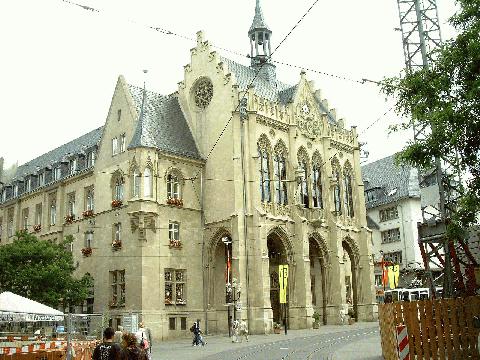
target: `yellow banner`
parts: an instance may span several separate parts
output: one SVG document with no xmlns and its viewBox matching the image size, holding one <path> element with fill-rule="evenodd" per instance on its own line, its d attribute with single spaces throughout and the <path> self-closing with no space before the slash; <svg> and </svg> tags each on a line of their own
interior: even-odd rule
<svg viewBox="0 0 480 360">
<path fill-rule="evenodd" d="M 398 287 L 399 275 L 399 265 L 395 265 L 393 266 L 389 266 L 388 269 L 388 273 L 389 285 L 390 289 L 394 289 Z"/>
<path fill-rule="evenodd" d="M 283 304 L 287 303 L 287 295 L 288 275 L 288 265 L 279 265 L 279 273 L 280 297 L 280 303 Z"/>
</svg>

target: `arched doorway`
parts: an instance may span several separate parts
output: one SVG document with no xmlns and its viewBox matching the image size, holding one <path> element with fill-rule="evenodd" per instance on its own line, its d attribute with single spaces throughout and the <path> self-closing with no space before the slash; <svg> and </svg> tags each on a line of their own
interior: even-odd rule
<svg viewBox="0 0 480 360">
<path fill-rule="evenodd" d="M 358 321 L 358 299 L 357 268 L 358 258 L 359 254 L 356 245 L 352 239 L 348 238 L 342 241 L 344 269 L 345 273 L 345 303 L 348 305 L 349 309 L 353 309 L 355 321 Z"/>
<path fill-rule="evenodd" d="M 270 288 L 270 300 L 272 311 L 273 321 L 277 323 L 284 323 L 285 316 L 280 303 L 280 294 L 279 277 L 278 273 L 279 269 L 279 265 L 283 265 L 287 264 L 287 253 L 284 245 L 279 235 L 274 232 L 267 237 L 267 242 L 269 262 Z M 287 303 L 288 301 L 288 290 L 287 292 Z"/>
<path fill-rule="evenodd" d="M 327 279 L 326 272 L 326 266 L 327 260 L 326 255 L 319 245 L 319 244 L 315 238 L 309 238 L 309 245 L 310 271 L 312 305 L 313 309 L 321 315 L 323 324 L 327 325 L 327 302 L 326 283 Z"/>
<path fill-rule="evenodd" d="M 232 249 L 231 236 L 227 233 L 222 233 L 215 236 L 210 250 L 209 281 L 208 308 L 211 312 L 214 309 L 215 317 L 209 319 L 210 331 L 224 333 L 228 332 L 229 326 L 229 307 L 227 305 L 226 283 L 232 279 Z M 222 239 L 228 239 L 228 241 L 222 241 Z"/>
</svg>

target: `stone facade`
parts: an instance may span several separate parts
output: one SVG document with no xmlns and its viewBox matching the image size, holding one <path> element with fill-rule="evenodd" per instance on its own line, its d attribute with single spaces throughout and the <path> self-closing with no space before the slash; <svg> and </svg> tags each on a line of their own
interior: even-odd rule
<svg viewBox="0 0 480 360">
<path fill-rule="evenodd" d="M 359 163 L 359 147 L 355 127 L 348 130 L 302 71 L 298 84 L 292 86 L 276 81 L 275 66 L 269 62 L 269 49 L 263 45 L 264 54 L 257 49 L 272 34 L 265 23 L 257 0 L 256 17 L 248 34 L 252 44 L 252 63 L 250 67 L 223 58 L 213 51 L 201 32 L 176 93 L 163 96 L 129 85 L 119 76 L 105 126 L 18 168 L 16 178 L 3 189 L 5 194 L 0 204 L 3 243 L 12 240 L 10 227 L 35 231 L 41 239 L 59 239 L 71 234 L 75 239 L 72 247 L 79 275 L 89 272 L 94 279 L 94 298 L 90 300 L 90 310 L 99 313 L 109 311 L 115 326 L 124 314 L 139 313 L 158 340 L 187 334 L 190 323 L 199 318 L 207 332 L 227 332 L 228 310 L 235 317 L 245 319 L 252 333 L 270 333 L 274 323 L 283 321 L 284 312 L 279 303 L 278 264 L 289 264 L 289 275 L 287 316 L 290 329 L 311 328 L 313 312 L 317 311 L 325 324 L 338 324 L 347 308 L 352 307 L 359 321 L 373 321 L 375 301 L 371 249 L 371 231 L 367 228 L 364 192 Z M 237 311 L 226 305 L 226 285 L 234 280 Z M 58 166 L 62 171 L 59 178 L 50 176 Z M 42 173 L 48 175 L 48 181 L 40 179 Z"/>
</svg>

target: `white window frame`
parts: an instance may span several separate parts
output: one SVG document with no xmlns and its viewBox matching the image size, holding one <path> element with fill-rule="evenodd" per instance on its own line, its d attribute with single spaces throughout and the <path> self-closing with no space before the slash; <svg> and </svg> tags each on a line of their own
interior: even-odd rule
<svg viewBox="0 0 480 360">
<path fill-rule="evenodd" d="M 39 187 L 44 186 L 45 184 L 45 173 L 43 172 L 41 173 L 39 173 L 38 178 L 39 179 L 38 182 Z"/>
<path fill-rule="evenodd" d="M 116 137 L 115 136 L 112 140 L 112 156 L 114 156 L 118 154 L 118 138 Z"/>
<path fill-rule="evenodd" d="M 91 188 L 87 188 L 86 193 L 86 209 L 84 210 L 94 210 L 94 189 L 92 186 Z"/>
<path fill-rule="evenodd" d="M 114 241 L 121 241 L 121 223 L 115 223 L 114 226 Z"/>
<path fill-rule="evenodd" d="M 147 167 L 148 168 L 145 168 L 143 176 L 144 186 L 144 197 L 152 197 L 153 195 L 153 188 L 152 173 L 151 169 Z"/>
<path fill-rule="evenodd" d="M 179 232 L 180 223 L 171 221 L 169 223 L 169 240 L 172 241 L 180 241 Z"/>
<path fill-rule="evenodd" d="M 13 188 L 13 197 L 17 197 L 18 196 L 19 188 L 18 184 L 15 184 Z"/>
<path fill-rule="evenodd" d="M 56 203 L 54 202 L 53 201 L 50 205 L 50 226 L 54 226 L 56 223 Z"/>
<path fill-rule="evenodd" d="M 35 210 L 36 208 L 35 217 L 35 225 L 41 225 L 42 221 L 42 214 L 43 210 L 41 202 L 40 204 L 37 204 Z"/>
<path fill-rule="evenodd" d="M 136 171 L 138 170 L 134 170 L 132 177 L 132 197 L 135 198 L 139 197 L 140 195 L 140 185 L 141 181 L 140 178 L 140 174 Z"/>
<path fill-rule="evenodd" d="M 179 181 L 178 176 L 177 176 L 173 174 L 169 174 L 167 177 L 167 198 L 173 199 L 177 199 L 181 198 L 180 195 L 180 185 Z"/>
<path fill-rule="evenodd" d="M 76 215 L 75 214 L 75 193 L 70 193 L 69 195 L 68 193 L 67 211 L 67 215 L 72 216 Z"/>
<path fill-rule="evenodd" d="M 85 238 L 84 245 L 85 248 L 92 248 L 93 242 L 93 231 L 87 231 L 85 234 Z"/>
<path fill-rule="evenodd" d="M 30 176 L 26 181 L 25 190 L 26 192 L 30 192 L 32 188 L 31 183 L 32 185 L 32 180 Z"/>
<path fill-rule="evenodd" d="M 120 135 L 120 153 L 121 153 L 125 152 L 126 148 L 126 134 L 124 133 Z"/>
</svg>

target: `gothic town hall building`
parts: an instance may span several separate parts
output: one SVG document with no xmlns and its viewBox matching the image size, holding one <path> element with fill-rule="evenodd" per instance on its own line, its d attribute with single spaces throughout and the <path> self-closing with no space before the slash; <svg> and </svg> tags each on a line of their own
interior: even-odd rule
<svg viewBox="0 0 480 360">
<path fill-rule="evenodd" d="M 71 247 L 79 276 L 88 273 L 94 278 L 94 293 L 85 310 L 97 313 L 108 311 L 115 325 L 120 324 L 123 314 L 138 313 L 158 340 L 186 334 L 188 325 L 198 318 L 209 333 L 226 333 L 228 328 L 228 314 L 246 320 L 251 333 L 267 333 L 286 316 L 291 329 L 311 328 L 315 311 L 323 324 L 339 324 L 346 310 L 352 308 L 357 321 L 373 321 L 375 304 L 371 250 L 371 231 L 367 228 L 364 192 L 359 161 L 359 146 L 355 128 L 347 129 L 303 71 L 296 85 L 285 84 L 277 79 L 276 69 L 270 58 L 272 31 L 267 26 L 258 0 L 253 21 L 248 33 L 252 64 L 246 66 L 223 57 L 213 50 L 200 31 L 177 92 L 165 96 L 129 84 L 121 75 L 118 79 L 104 126 L 90 132 L 17 168 L 15 176 L 0 189 L 0 244 L 11 242 L 16 231 L 22 229 L 33 232 L 41 239 L 60 239 L 73 234 L 74 241 Z M 288 265 L 287 309 L 280 305 L 279 265 Z M 235 310 L 226 302 L 235 302 Z"/>
</svg>

